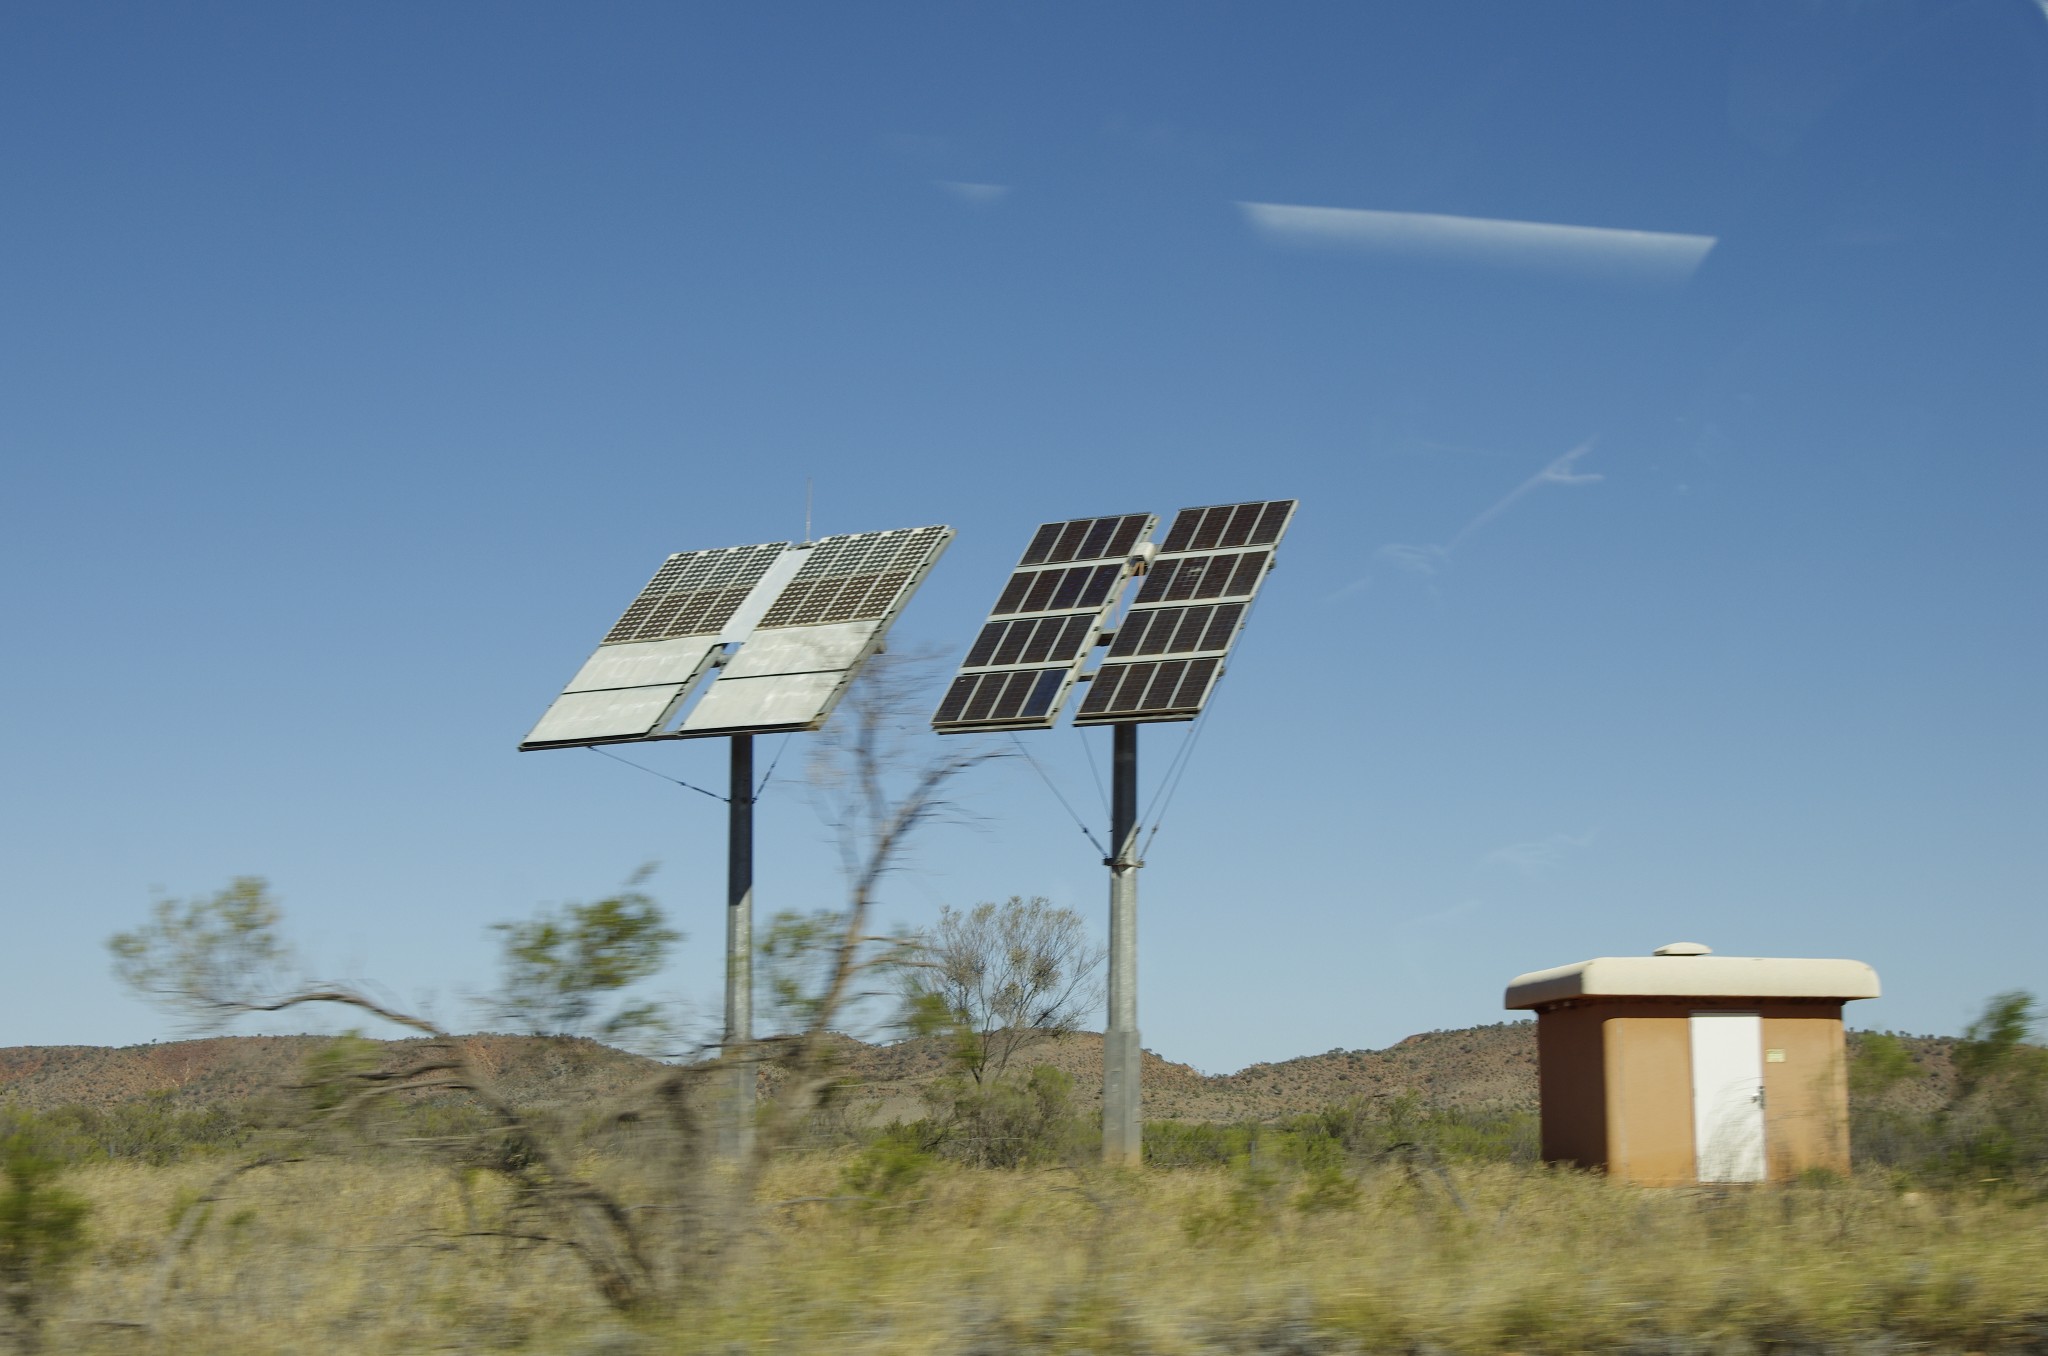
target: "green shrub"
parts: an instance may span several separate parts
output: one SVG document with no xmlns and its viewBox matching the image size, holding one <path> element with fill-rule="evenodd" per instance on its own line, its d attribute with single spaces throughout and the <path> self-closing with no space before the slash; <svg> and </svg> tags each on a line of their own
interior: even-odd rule
<svg viewBox="0 0 2048 1356">
<path fill-rule="evenodd" d="M 1915 1103 L 1912 1092 L 1924 1073 L 1896 1037 L 1866 1032 L 1855 1038 L 1850 1063 L 1850 1119 L 1852 1154 L 1857 1163 L 1891 1168 L 1909 1179 L 2013 1185 L 2036 1191 L 2048 1186 L 2048 1051 L 2026 1042 L 2039 1020 L 2033 996 L 2020 991 L 1996 995 L 1953 1047 L 1956 1084 L 1946 1103 L 1930 1109 Z"/>
<path fill-rule="evenodd" d="M 1086 1156 L 1093 1144 L 1092 1127 L 1074 1112 L 1072 1076 L 1052 1066 L 1039 1064 L 1021 1078 L 1013 1074 L 977 1084 L 957 1075 L 935 1081 L 925 1095 L 935 1114 L 923 1124 L 923 1132 L 940 1152 L 976 1167 L 1012 1168 L 1072 1161 Z"/>
<path fill-rule="evenodd" d="M 90 1209 L 84 1200 L 57 1184 L 62 1162 L 43 1148 L 34 1129 L 17 1121 L 0 1125 L 0 1300 L 19 1347 L 28 1352 L 39 1350 L 43 1312 L 52 1294 L 85 1246 L 85 1222 Z"/>
<path fill-rule="evenodd" d="M 919 1127 L 896 1124 L 886 1128 L 848 1164 L 840 1179 L 847 1192 L 862 1198 L 863 1208 L 870 1211 L 882 1208 L 903 1209 L 917 1203 L 912 1195 L 939 1162 Z"/>
<path fill-rule="evenodd" d="M 1541 1155 L 1537 1113 L 1525 1110 L 1429 1110 L 1412 1093 L 1395 1097 L 1342 1103 L 1270 1123 L 1248 1122 L 1214 1125 L 1170 1121 L 1147 1123 L 1144 1143 L 1146 1162 L 1163 1168 L 1226 1167 L 1249 1155 L 1263 1155 L 1267 1162 L 1306 1171 L 1344 1160 L 1379 1158 L 1393 1152 L 1420 1151 L 1435 1158 L 1468 1162 L 1534 1162 Z"/>
</svg>

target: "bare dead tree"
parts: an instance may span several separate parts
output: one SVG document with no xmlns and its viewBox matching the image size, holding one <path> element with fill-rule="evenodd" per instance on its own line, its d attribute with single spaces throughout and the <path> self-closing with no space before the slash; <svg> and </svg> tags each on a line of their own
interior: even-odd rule
<svg viewBox="0 0 2048 1356">
<path fill-rule="evenodd" d="M 1003 903 L 983 902 L 966 911 L 943 907 L 938 925 L 916 937 L 918 964 L 901 969 L 898 985 L 911 1008 L 929 1011 L 952 1035 L 955 1062 L 977 1088 L 1001 1079 L 1016 1056 L 1030 1045 L 1073 1031 L 1101 1000 L 1100 968 L 1106 953 L 1078 913 L 1041 898 L 1012 897 Z"/>
<path fill-rule="evenodd" d="M 856 1003 L 894 991 L 893 973 L 918 959 L 917 939 L 876 933 L 872 919 L 884 881 L 907 866 L 910 851 L 919 831 L 966 814 L 951 792 L 959 777 L 1003 754 L 983 741 L 941 741 L 923 725 L 923 662 L 882 657 L 871 662 L 843 704 L 812 760 L 809 777 L 821 815 L 833 832 L 846 886 L 842 909 L 809 918 L 804 934 L 820 952 L 814 989 L 789 1006 L 803 1015 L 799 1029 L 728 1056 L 772 1064 L 782 1075 L 760 1115 L 751 1153 L 730 1186 L 739 1208 L 717 1212 L 730 1228 L 745 1227 L 763 1176 L 776 1153 L 796 1141 L 806 1121 L 820 1108 L 837 1079 L 831 1061 L 831 1037 Z M 729 1250 L 709 1240 L 702 1256 L 711 1274 Z"/>
<path fill-rule="evenodd" d="M 349 985 L 312 985 L 266 996 L 243 987 L 270 984 L 290 953 L 277 931 L 281 913 L 262 881 L 243 877 L 209 900 L 161 903 L 150 925 L 111 939 L 118 975 L 131 987 L 179 1011 L 192 1023 L 220 1025 L 237 1016 L 328 1004 L 358 1011 L 426 1037 L 425 1055 L 395 1068 L 350 1069 L 338 1073 L 339 1094 L 321 1114 L 336 1121 L 375 1100 L 430 1093 L 463 1093 L 487 1114 L 494 1151 L 478 1156 L 479 1135 L 466 1147 L 470 1158 L 515 1181 L 522 1195 L 552 1216 L 561 1242 L 581 1257 L 604 1299 L 619 1309 L 634 1309 L 651 1298 L 653 1274 L 630 1212 L 612 1195 L 573 1171 L 567 1156 L 480 1069 L 463 1041 L 424 1016 L 404 1011 Z M 247 1169 L 281 1160 L 271 1150 L 247 1165 Z"/>
</svg>

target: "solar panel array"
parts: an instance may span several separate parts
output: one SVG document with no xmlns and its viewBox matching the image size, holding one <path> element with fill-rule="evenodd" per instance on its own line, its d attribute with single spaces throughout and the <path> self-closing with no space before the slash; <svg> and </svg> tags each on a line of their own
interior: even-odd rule
<svg viewBox="0 0 2048 1356">
<path fill-rule="evenodd" d="M 1075 716 L 1076 725 L 1190 719 L 1199 714 L 1215 684 L 1295 509 L 1295 500 L 1279 500 L 1190 508 L 1177 514 Z"/>
<path fill-rule="evenodd" d="M 526 738 L 522 749 L 809 728 L 820 724 L 954 534 L 948 527 L 839 535 L 797 545 L 783 542 L 681 553 L 668 558 Z M 706 674 L 716 670 L 717 678 L 680 724 L 677 718 Z"/>
<path fill-rule="evenodd" d="M 1296 500 L 1275 500 L 1190 508 L 1177 513 L 1075 715 L 1076 725 L 1186 719 L 1199 714 L 1217 680 L 1295 510 Z M 1127 583 L 1156 519 L 1137 514 L 1045 524 L 1038 528 L 932 719 L 939 732 L 1047 728 L 1052 725 Z"/>
<path fill-rule="evenodd" d="M 944 697 L 932 723 L 942 732 L 1050 727 L 1131 572 L 1134 553 L 1157 522 L 1149 513 L 1052 522 L 1038 527 Z"/>
</svg>

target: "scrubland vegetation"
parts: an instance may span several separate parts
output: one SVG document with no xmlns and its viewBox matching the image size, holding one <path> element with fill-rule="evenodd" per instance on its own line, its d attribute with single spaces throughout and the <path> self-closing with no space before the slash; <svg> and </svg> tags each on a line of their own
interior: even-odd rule
<svg viewBox="0 0 2048 1356">
<path fill-rule="evenodd" d="M 1040 899 L 947 912 L 932 934 L 873 936 L 873 890 L 975 755 L 904 767 L 888 755 L 888 706 L 852 701 L 851 739 L 817 785 L 839 792 L 850 889 L 844 908 L 776 919 L 761 956 L 778 1033 L 650 1067 L 644 1082 L 576 1107 L 528 1105 L 470 1041 L 352 988 L 280 978 L 290 960 L 279 907 L 262 880 L 244 877 L 208 900 L 161 902 L 147 924 L 111 939 L 118 975 L 176 1011 L 213 1020 L 322 1004 L 410 1030 L 404 1043 L 337 1038 L 270 1094 L 206 1107 L 158 1097 L 97 1108 L 0 1106 L 0 1340 L 24 1352 L 257 1354 L 478 1352 L 1294 1353 L 2048 1351 L 2048 1052 L 2030 1043 L 2032 998 L 2003 994 L 1952 1050 L 1954 1077 L 1936 1096 L 1908 1044 L 1878 1035 L 1857 1040 L 1850 1081 L 1858 1176 L 1778 1187 L 1648 1190 L 1539 1164 L 1532 1111 L 1448 1107 L 1396 1092 L 1269 1122 L 1149 1124 L 1145 1167 L 1112 1171 L 1096 1163 L 1099 1132 L 1067 1073 L 1031 1057 L 1086 1010 L 1095 956 L 1077 917 Z M 621 896 L 500 928 L 507 977 L 497 1012 L 548 1029 L 652 1038 L 662 1024 L 630 991 L 675 939 L 636 879 Z M 951 1069 L 923 1086 L 922 1116 L 868 1125 L 837 1094 L 841 1024 L 869 998 L 895 994 L 902 1030 L 944 1041 Z M 730 1113 L 747 1068 L 763 1075 L 746 1145 Z"/>
<path fill-rule="evenodd" d="M 1857 1063 L 1857 1132 L 1866 1152 L 1857 1178 L 1757 1189 L 1644 1190 L 1534 1163 L 1533 1117 L 1432 1111 L 1397 1097 L 1260 1126 L 1149 1125 L 1150 1164 L 1140 1172 L 1108 1172 L 1089 1163 L 1092 1126 L 1060 1113 L 1061 1080 L 1024 1076 L 1007 1111 L 970 1124 L 945 1106 L 918 1123 L 854 1133 L 823 1115 L 763 1173 L 719 1264 L 632 1311 L 607 1302 L 575 1248 L 518 1178 L 439 1155 L 436 1140 L 469 1129 L 458 1100 L 397 1108 L 348 1139 L 300 1140 L 297 1153 L 251 1157 L 277 1126 L 249 1123 L 237 1148 L 216 1114 L 129 1135 L 72 1112 L 7 1117 L 8 1143 L 38 1145 L 65 1169 L 31 1187 L 75 1202 L 82 1232 L 40 1281 L 47 1349 L 78 1352 L 755 1351 L 1058 1353 L 2048 1350 L 2048 1225 L 2039 1052 L 2017 1040 L 2028 1010 L 2005 998 L 1957 1052 L 1968 1086 L 1931 1111 L 1902 1110 L 1913 1076 L 1887 1041 L 1863 1039 Z M 633 1124 L 553 1128 L 578 1144 L 574 1170 L 611 1195 L 658 1213 L 668 1188 Z M 1001 1168 L 970 1137 L 1000 1134 L 1026 1142 Z"/>
</svg>

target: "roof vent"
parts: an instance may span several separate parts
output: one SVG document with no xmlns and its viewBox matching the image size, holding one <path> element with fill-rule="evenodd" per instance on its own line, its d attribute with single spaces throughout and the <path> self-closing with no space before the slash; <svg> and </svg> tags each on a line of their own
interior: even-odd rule
<svg viewBox="0 0 2048 1356">
<path fill-rule="evenodd" d="M 1711 948 L 1697 942 L 1676 942 L 1657 948 L 1653 954 L 1657 956 L 1697 956 L 1711 954 Z"/>
</svg>

